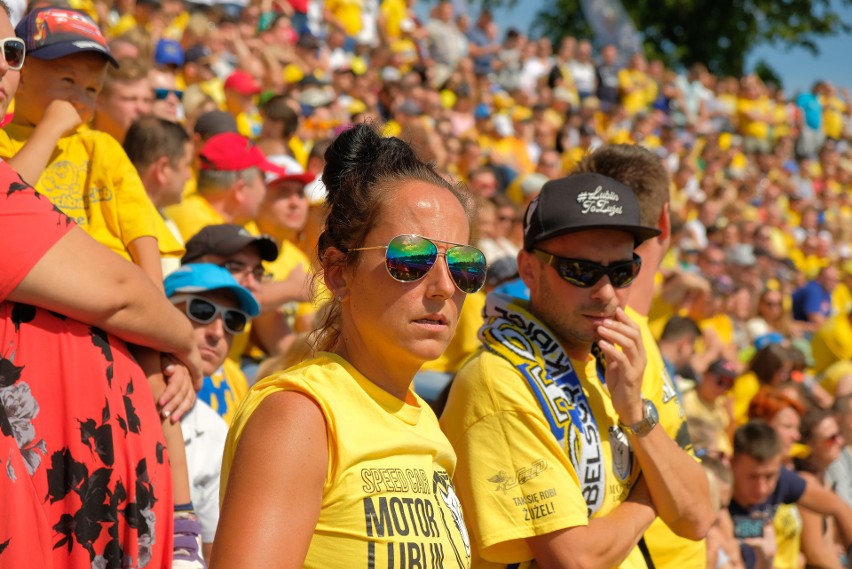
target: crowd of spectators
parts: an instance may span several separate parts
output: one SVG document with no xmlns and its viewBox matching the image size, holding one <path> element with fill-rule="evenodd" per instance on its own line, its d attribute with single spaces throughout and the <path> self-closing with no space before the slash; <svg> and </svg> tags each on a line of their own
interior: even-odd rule
<svg viewBox="0 0 852 569">
<path fill-rule="evenodd" d="M 448 179 L 466 183 L 479 202 L 473 237 L 491 267 L 486 288 L 524 296 L 514 257 L 522 247 L 524 210 L 546 181 L 569 174 L 582 158 L 602 145 L 636 144 L 658 155 L 670 175 L 671 246 L 661 266 L 648 319 L 688 416 L 696 455 L 708 458 L 708 471 L 724 490 L 737 427 L 756 417 L 769 422 L 780 434 L 786 463 L 813 473 L 847 500 L 852 499 L 851 454 L 842 437 L 852 435 L 852 240 L 852 102 L 848 92 L 820 79 L 807 92 L 792 94 L 753 75 L 719 78 L 698 63 L 683 71 L 582 38 L 565 37 L 556 45 L 513 28 L 501 30 L 490 12 L 456 13 L 452 2 L 439 0 L 425 20 L 418 17 L 413 0 L 209 2 L 138 0 L 131 4 L 76 0 L 68 6 L 86 12 L 98 23 L 117 66 L 109 66 L 93 110 L 90 128 L 106 132 L 124 147 L 152 202 L 175 234 L 159 241 L 165 275 L 180 265 L 175 254 L 185 245 L 184 263 L 218 263 L 258 299 L 260 314 L 239 333 L 228 332 L 230 359 L 210 368 L 198 396 L 226 421 L 252 382 L 304 358 L 327 291 L 313 277 L 325 192 L 320 176 L 327 147 L 348 124 L 371 121 L 382 125 L 384 135 L 406 139 Z M 837 541 L 828 522 L 826 532 L 812 532 L 810 512 L 797 518 L 779 509 L 775 532 L 752 538 L 758 562 L 796 568 L 802 555 L 809 564 Z M 446 389 L 462 362 L 477 349 L 484 291 L 468 297 L 454 340 L 440 359 L 426 363 L 415 384 L 439 412 Z M 741 565 L 722 514 L 708 545 L 719 567 Z M 209 551 L 218 512 L 196 506 L 203 514 L 205 552 Z M 6 129 L 16 141 L 14 114 L 35 106 L 28 100 L 9 104 Z M 52 161 L 40 183 L 67 180 Z M 834 408 L 838 419 L 807 414 Z M 732 497 L 730 489 L 720 492 L 720 506 Z"/>
</svg>

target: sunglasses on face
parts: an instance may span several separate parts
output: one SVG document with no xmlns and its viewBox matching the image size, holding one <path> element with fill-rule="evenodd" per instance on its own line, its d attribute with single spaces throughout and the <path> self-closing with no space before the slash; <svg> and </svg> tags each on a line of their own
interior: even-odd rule
<svg viewBox="0 0 852 569">
<path fill-rule="evenodd" d="M 3 55 L 9 70 L 19 70 L 22 68 L 25 58 L 25 44 L 23 40 L 18 37 L 0 39 L 0 45 L 2 45 Z"/>
<path fill-rule="evenodd" d="M 387 246 L 364 247 L 351 249 L 351 251 L 360 251 L 384 249 L 386 268 L 391 277 L 400 282 L 415 282 L 426 276 L 437 261 L 438 256 L 444 256 L 452 279 L 457 288 L 464 293 L 474 293 L 481 289 L 484 284 L 486 276 L 486 260 L 484 254 L 475 247 L 437 240 L 431 240 L 421 236 L 412 234 L 405 234 L 394 237 Z M 451 245 L 445 252 L 439 252 L 436 243 Z"/>
<path fill-rule="evenodd" d="M 175 89 L 155 88 L 154 91 L 154 95 L 155 99 L 159 101 L 164 100 L 168 98 L 170 94 L 174 94 L 178 100 L 182 100 L 183 95 L 183 91 Z"/>
<path fill-rule="evenodd" d="M 591 261 L 561 257 L 537 249 L 532 252 L 541 260 L 554 268 L 563 280 L 579 288 L 588 288 L 594 286 L 603 276 L 607 276 L 614 288 L 624 288 L 630 285 L 639 273 L 641 266 L 641 258 L 634 253 L 632 260 L 618 262 L 608 265 L 602 265 Z"/>
<path fill-rule="evenodd" d="M 174 304 L 185 302 L 185 312 L 190 319 L 201 324 L 208 324 L 214 321 L 216 317 L 221 316 L 225 331 L 233 335 L 244 332 L 250 316 L 240 310 L 221 306 L 203 297 L 186 294 L 171 296 L 170 301 Z"/>
</svg>

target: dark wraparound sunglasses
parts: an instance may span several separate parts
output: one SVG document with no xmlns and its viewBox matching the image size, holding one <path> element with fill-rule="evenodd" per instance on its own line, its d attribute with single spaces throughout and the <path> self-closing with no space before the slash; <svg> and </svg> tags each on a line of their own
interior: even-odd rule
<svg viewBox="0 0 852 569">
<path fill-rule="evenodd" d="M 201 324 L 210 324 L 216 317 L 221 315 L 225 330 L 234 336 L 245 331 L 250 316 L 240 310 L 221 306 L 203 297 L 187 294 L 180 294 L 171 296 L 170 301 L 174 304 L 186 302 L 185 312 L 190 319 Z"/>
<path fill-rule="evenodd" d="M 0 42 L 2 46 L 4 58 L 8 66 L 9 70 L 19 70 L 22 68 L 25 58 L 25 44 L 23 40 L 16 37 L 10 38 L 3 38 Z"/>
<path fill-rule="evenodd" d="M 579 288 L 586 288 L 594 286 L 603 276 L 607 276 L 614 288 L 623 288 L 629 286 L 639 273 L 641 266 L 641 258 L 634 253 L 632 260 L 618 262 L 608 265 L 603 265 L 587 260 L 560 257 L 537 249 L 532 252 L 545 263 L 551 265 L 555 269 L 562 279 Z"/>
<path fill-rule="evenodd" d="M 478 249 L 472 246 L 437 240 L 432 240 L 415 234 L 404 234 L 395 237 L 385 246 L 354 248 L 350 251 L 385 250 L 385 262 L 387 270 L 391 277 L 400 282 L 414 282 L 426 276 L 435 264 L 439 256 L 444 256 L 452 279 L 457 288 L 464 293 L 474 293 L 481 289 L 485 282 L 486 272 L 486 260 L 484 254 Z M 445 252 L 439 252 L 436 243 L 451 245 Z"/>
</svg>

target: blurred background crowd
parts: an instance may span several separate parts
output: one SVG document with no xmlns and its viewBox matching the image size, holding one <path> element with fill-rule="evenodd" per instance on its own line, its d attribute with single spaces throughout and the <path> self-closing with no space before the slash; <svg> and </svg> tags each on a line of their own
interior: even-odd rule
<svg viewBox="0 0 852 569">
<path fill-rule="evenodd" d="M 231 344 L 229 363 L 209 373 L 199 397 L 227 420 L 246 389 L 259 377 L 303 359 L 311 351 L 306 337 L 320 311 L 324 287 L 312 281 L 324 194 L 320 175 L 329 143 L 348 124 L 370 120 L 383 124 L 384 134 L 409 140 L 450 179 L 465 182 L 480 201 L 474 241 L 488 257 L 488 289 L 524 296 L 514 259 L 522 243 L 524 208 L 547 180 L 567 175 L 583 156 L 604 144 L 638 144 L 659 155 L 671 177 L 671 247 L 658 276 L 658 288 L 649 319 L 684 404 L 696 454 L 719 462 L 723 486 L 733 430 L 750 418 L 764 418 L 780 431 L 787 454 L 852 501 L 852 412 L 852 104 L 848 92 L 816 77 L 808 91 L 792 94 L 755 76 L 716 76 L 700 63 L 678 70 L 582 37 L 564 37 L 558 44 L 498 26 L 489 10 L 459 15 L 447 0 L 429 6 L 429 18 L 419 18 L 413 0 L 305 0 L 242 2 L 146 0 L 108 2 L 80 0 L 69 6 L 89 13 L 100 26 L 120 67 L 109 69 L 90 124 L 123 144 L 156 206 L 186 247 L 185 263 L 204 261 L 222 265 L 259 299 L 261 314 Z M 442 392 L 463 360 L 479 347 L 477 336 L 486 290 L 468 298 L 455 339 L 441 359 L 428 363 L 415 382 L 440 413 Z M 834 547 L 829 533 L 816 544 L 803 538 L 800 530 L 779 528 L 778 536 L 793 540 L 790 568 L 811 548 Z M 215 176 L 250 167 L 268 171 L 264 179 Z M 158 179 L 155 166 L 169 139 L 178 144 Z M 182 134 L 152 135 L 165 124 L 180 124 Z M 810 410 L 835 410 L 815 423 Z"/>
</svg>

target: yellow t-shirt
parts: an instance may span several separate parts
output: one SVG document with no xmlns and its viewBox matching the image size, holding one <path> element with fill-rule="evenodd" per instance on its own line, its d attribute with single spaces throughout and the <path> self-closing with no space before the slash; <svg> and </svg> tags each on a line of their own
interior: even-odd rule
<svg viewBox="0 0 852 569">
<path fill-rule="evenodd" d="M 799 569 L 799 554 L 801 550 L 801 540 L 803 527 L 801 516 L 795 504 L 780 504 L 773 519 L 773 524 L 776 535 L 776 553 L 773 564 L 773 569 Z"/>
<path fill-rule="evenodd" d="M 227 438 L 222 467 L 221 492 L 224 496 L 234 455 L 242 433 L 252 414 L 269 394 L 284 391 L 299 391 L 314 400 L 324 415 L 328 435 L 329 461 L 320 514 L 304 564 L 304 568 L 353 567 L 469 567 L 470 548 L 461 508 L 451 481 L 456 461 L 453 449 L 439 428 L 437 418 L 425 402 L 410 391 L 413 403 L 403 402 L 377 387 L 346 361 L 335 354 L 320 353 L 316 358 L 262 380 L 253 386 L 239 408 Z"/>
<path fill-rule="evenodd" d="M 769 123 L 765 120 L 760 119 L 756 120 L 748 117 L 747 113 L 754 111 L 761 113 L 766 117 L 770 111 L 770 107 L 769 100 L 764 97 L 756 99 L 739 98 L 737 104 L 737 109 L 739 125 L 739 132 L 745 136 L 750 136 L 758 139 L 765 140 L 769 138 Z"/>
<path fill-rule="evenodd" d="M 254 140 L 259 136 L 263 122 L 260 113 L 256 110 L 249 112 L 240 112 L 235 119 L 237 126 L 238 132 L 245 137 Z"/>
<path fill-rule="evenodd" d="M 845 282 L 840 282 L 832 293 L 832 313 L 837 314 L 848 314 L 852 308 L 852 292 Z"/>
<path fill-rule="evenodd" d="M 226 359 L 222 366 L 210 376 L 204 378 L 202 388 L 198 393 L 198 397 L 206 403 L 228 423 L 231 423 L 236 412 L 237 407 L 248 391 L 247 381 L 238 364 L 232 360 Z"/>
<path fill-rule="evenodd" d="M 818 374 L 823 372 L 834 363 L 840 360 L 852 360 L 852 324 L 847 313 L 843 313 L 832 316 L 823 324 L 811 340 L 812 355 L 814 359 L 813 371 Z"/>
<path fill-rule="evenodd" d="M 353 37 L 361 31 L 362 27 L 362 4 L 360 0 L 326 0 L 325 6 L 339 21 L 347 35 Z"/>
<path fill-rule="evenodd" d="M 390 40 L 398 39 L 401 35 L 401 25 L 407 14 L 407 5 L 405 0 L 382 0 L 380 7 L 380 12 L 384 20 L 384 32 L 386 37 Z"/>
<path fill-rule="evenodd" d="M 830 138 L 837 140 L 841 139 L 843 134 L 843 121 L 846 110 L 846 103 L 836 96 L 832 96 L 823 101 L 824 110 L 823 111 L 823 122 L 825 135 Z"/>
<path fill-rule="evenodd" d="M 287 240 L 280 242 L 279 254 L 276 260 L 263 264 L 268 272 L 272 274 L 274 280 L 278 281 L 287 279 L 295 269 L 301 268 L 309 278 L 312 273 L 312 267 L 310 261 L 303 251 L 297 245 Z M 323 302 L 327 301 L 331 296 L 321 279 L 316 279 L 314 283 L 316 287 L 314 301 L 296 303 L 294 312 L 297 317 L 302 317 L 318 311 Z"/>
<path fill-rule="evenodd" d="M 454 336 L 440 358 L 425 363 L 421 369 L 425 371 L 454 372 L 458 370 L 466 359 L 478 349 L 480 345 L 477 333 L 483 322 L 482 311 L 485 305 L 486 294 L 483 290 L 466 297 Z"/>
<path fill-rule="evenodd" d="M 187 241 L 206 226 L 226 223 L 226 221 L 210 204 L 201 194 L 196 193 L 183 198 L 181 203 L 165 208 L 165 215 L 175 223 L 183 239 Z M 260 235 L 260 231 L 253 220 L 243 226 L 251 235 Z"/>
<path fill-rule="evenodd" d="M 641 315 L 628 306 L 625 312 L 640 328 L 647 359 L 646 367 L 643 375 L 642 388 L 643 396 L 653 402 L 657 408 L 660 424 L 669 436 L 682 448 L 691 454 L 692 448 L 685 420 L 685 414 L 672 379 L 667 372 L 663 358 L 648 323 L 648 318 Z M 645 541 L 656 569 L 670 568 L 685 569 L 704 569 L 706 565 L 706 545 L 704 540 L 694 541 L 683 538 L 677 535 L 658 517 L 645 532 Z"/>
<path fill-rule="evenodd" d="M 709 404 L 700 399 L 695 389 L 691 389 L 683 393 L 683 403 L 687 416 L 701 419 L 715 426 L 718 430 L 718 437 L 716 443 L 718 450 L 724 453 L 728 456 L 731 456 L 733 451 L 731 442 L 727 434 L 731 419 L 726 411 L 723 397 L 711 404 Z"/>
<path fill-rule="evenodd" d="M 458 464 L 454 480 L 462 503 L 466 509 L 473 550 L 472 568 L 495 568 L 515 563 L 522 569 L 536 567 L 527 539 L 567 528 L 588 525 L 587 507 L 579 477 L 565 449 L 557 441 L 531 389 L 516 367 L 503 357 L 483 350 L 470 359 L 457 374 L 441 419 L 441 426 L 458 454 Z M 600 450 L 604 465 L 602 473 L 599 463 L 592 467 L 595 476 L 605 476 L 604 493 L 596 516 L 607 515 L 626 499 L 639 474 L 638 460 L 619 443 L 622 476 L 615 473 L 612 438 L 605 435 L 618 421 L 608 392 L 597 377 L 594 360 L 591 356 L 585 363 L 572 362 L 586 394 L 600 434 Z M 646 564 L 638 548 L 634 548 L 620 568 L 645 568 Z"/>
<path fill-rule="evenodd" d="M 623 92 L 621 100 L 623 106 L 626 112 L 631 116 L 647 109 L 649 103 L 653 101 L 647 100 L 652 91 L 648 84 L 650 80 L 644 72 L 638 70 L 628 69 L 623 69 L 618 72 L 619 85 Z M 653 89 L 653 95 L 656 96 L 656 89 Z"/>
<path fill-rule="evenodd" d="M 744 424 L 748 421 L 748 407 L 753 397 L 757 394 L 760 389 L 760 384 L 757 377 L 753 372 L 750 371 L 736 378 L 732 391 L 734 420 L 737 426 Z"/>
<path fill-rule="evenodd" d="M 128 260 L 132 260 L 127 247 L 132 242 L 141 237 L 153 237 L 157 239 L 161 257 L 180 257 L 184 251 L 182 244 L 174 237 L 148 196 L 137 171 L 118 142 L 108 134 L 90 129 L 84 125 L 71 134 L 60 138 L 49 163 L 35 184 L 35 188 L 97 240 Z M 10 124 L 0 131 L 0 158 L 6 159 L 17 154 L 31 136 L 33 128 Z"/>
</svg>

